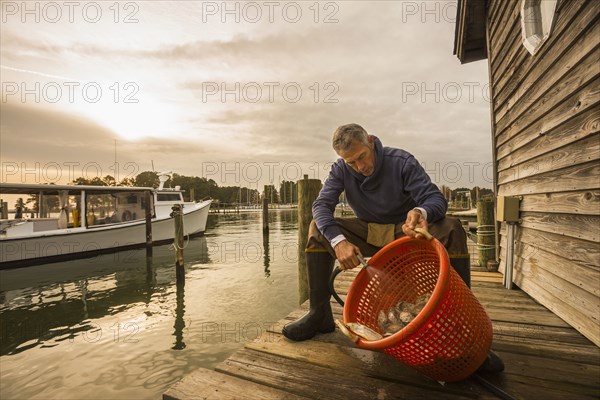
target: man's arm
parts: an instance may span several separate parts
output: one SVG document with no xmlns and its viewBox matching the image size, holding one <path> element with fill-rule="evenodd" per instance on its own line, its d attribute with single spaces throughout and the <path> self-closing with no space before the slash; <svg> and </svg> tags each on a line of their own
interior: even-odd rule
<svg viewBox="0 0 600 400">
<path fill-rule="evenodd" d="M 329 175 L 312 207 L 313 217 L 319 230 L 331 244 L 342 269 L 348 269 L 356 267 L 359 263 L 356 257 L 356 253 L 360 254 L 358 247 L 347 241 L 334 219 L 334 214 L 335 208 L 339 201 L 339 197 L 344 190 L 343 179 L 343 172 L 338 163 L 333 164 Z"/>
<path fill-rule="evenodd" d="M 334 163 L 327 179 L 326 179 L 317 199 L 314 202 L 312 207 L 313 217 L 319 230 L 329 242 L 338 236 L 342 234 L 340 229 L 334 219 L 334 214 L 335 208 L 339 201 L 339 197 L 344 189 L 343 180 L 343 172 L 338 164 Z"/>
<path fill-rule="evenodd" d="M 447 209 L 447 201 L 443 195 L 414 157 L 410 157 L 404 167 L 402 173 L 404 184 L 404 189 L 412 197 L 416 204 L 416 207 L 423 208 L 426 213 L 426 222 L 430 223 L 440 220 L 445 216 Z M 417 210 L 411 210 L 407 216 L 407 222 L 411 217 L 418 219 Z"/>
</svg>

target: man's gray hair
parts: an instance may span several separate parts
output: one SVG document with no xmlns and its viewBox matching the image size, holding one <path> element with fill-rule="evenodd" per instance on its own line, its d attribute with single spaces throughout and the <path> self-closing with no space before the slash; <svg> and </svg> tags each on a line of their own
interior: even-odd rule
<svg viewBox="0 0 600 400">
<path fill-rule="evenodd" d="M 366 130 L 358 124 L 353 123 L 350 124 L 339 126 L 334 133 L 332 142 L 333 148 L 336 152 L 349 150 L 355 143 L 361 143 L 365 145 L 369 144 L 368 138 L 369 136 Z"/>
</svg>

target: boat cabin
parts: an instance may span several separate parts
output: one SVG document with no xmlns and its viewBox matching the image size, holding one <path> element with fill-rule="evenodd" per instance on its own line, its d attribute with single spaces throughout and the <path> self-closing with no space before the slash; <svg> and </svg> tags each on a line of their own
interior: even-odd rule
<svg viewBox="0 0 600 400">
<path fill-rule="evenodd" d="M 155 190 L 151 188 L 125 187 L 106 187 L 77 185 L 13 184 L 1 183 L 0 192 L 3 198 L 2 207 L 2 217 L 0 221 L 0 238 L 7 238 L 34 234 L 38 232 L 64 229 L 85 228 L 142 219 L 145 217 L 146 199 L 145 193 Z M 7 199 L 16 200 L 14 209 L 10 214 Z M 173 199 L 175 194 L 181 200 L 181 193 L 169 193 L 168 199 Z M 154 193 L 152 204 L 157 201 L 156 194 Z M 152 211 L 155 205 L 149 204 Z M 30 209 L 26 207 L 31 203 Z M 169 200 L 169 204 L 175 203 Z"/>
</svg>

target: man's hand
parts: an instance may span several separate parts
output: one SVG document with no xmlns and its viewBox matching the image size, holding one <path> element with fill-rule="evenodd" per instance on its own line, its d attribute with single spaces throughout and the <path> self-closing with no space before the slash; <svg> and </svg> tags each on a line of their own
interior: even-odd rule
<svg viewBox="0 0 600 400">
<path fill-rule="evenodd" d="M 334 249 L 337 258 L 340 264 L 340 269 L 345 270 L 354 268 L 360 264 L 359 260 L 357 259 L 356 254 L 361 254 L 359 248 L 346 240 L 344 240 L 337 244 Z"/>
<path fill-rule="evenodd" d="M 405 235 L 414 238 L 420 238 L 423 236 L 414 230 L 417 227 L 424 228 L 422 229 L 428 230 L 428 226 L 427 222 L 423 216 L 420 211 L 414 209 L 408 212 L 406 222 L 402 225 L 402 229 Z"/>
</svg>

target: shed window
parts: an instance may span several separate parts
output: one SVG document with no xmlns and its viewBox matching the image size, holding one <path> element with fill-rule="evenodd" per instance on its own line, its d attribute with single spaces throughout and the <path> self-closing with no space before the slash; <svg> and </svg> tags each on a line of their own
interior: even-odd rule
<svg viewBox="0 0 600 400">
<path fill-rule="evenodd" d="M 551 33 L 557 2 L 559 0 L 523 0 L 521 10 L 521 21 L 523 44 L 529 52 L 534 56 L 541 46 L 547 39 Z"/>
</svg>

